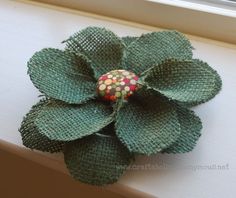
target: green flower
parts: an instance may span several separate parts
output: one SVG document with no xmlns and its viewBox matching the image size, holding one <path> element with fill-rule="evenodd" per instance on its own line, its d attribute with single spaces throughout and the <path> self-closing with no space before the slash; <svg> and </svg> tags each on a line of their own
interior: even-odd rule
<svg viewBox="0 0 236 198">
<path fill-rule="evenodd" d="M 66 50 L 47 48 L 35 53 L 28 63 L 28 72 L 33 83 L 46 97 L 33 107 L 23 120 L 20 130 L 24 145 L 30 148 L 48 152 L 56 152 L 63 151 L 65 162 L 72 176 L 76 179 L 89 184 L 100 185 L 114 183 L 134 159 L 134 154 L 142 154 L 149 155 L 159 153 L 184 153 L 192 150 L 200 136 L 200 131 L 202 127 L 200 119 L 188 107 L 203 103 L 214 97 L 221 88 L 221 80 L 218 74 L 206 63 L 200 60 L 192 58 L 192 47 L 189 41 L 179 32 L 171 31 L 156 32 L 145 34 L 140 37 L 126 37 L 120 38 L 110 31 L 103 28 L 89 27 L 77 33 L 65 41 L 66 45 Z M 124 70 L 135 73 L 139 78 L 138 83 L 139 87 L 128 99 L 119 98 L 110 102 L 102 100 L 97 91 L 97 82 L 99 77 L 113 70 Z"/>
</svg>

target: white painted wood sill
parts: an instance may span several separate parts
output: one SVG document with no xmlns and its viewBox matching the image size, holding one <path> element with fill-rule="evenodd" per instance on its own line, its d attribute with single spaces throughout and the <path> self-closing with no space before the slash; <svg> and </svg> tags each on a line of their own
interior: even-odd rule
<svg viewBox="0 0 236 198">
<path fill-rule="evenodd" d="M 130 170 L 119 180 L 118 184 L 106 187 L 110 190 L 115 191 L 128 197 L 161 197 L 168 198 L 175 197 L 188 198 L 221 197 L 234 198 L 236 191 L 236 148 L 235 144 L 236 134 L 236 124 L 235 120 L 236 104 L 236 46 L 216 41 L 188 35 L 195 49 L 194 56 L 206 61 L 219 72 L 223 80 L 223 89 L 218 96 L 209 102 L 199 106 L 194 109 L 201 118 L 204 126 L 202 136 L 193 152 L 180 155 L 158 155 L 148 158 L 139 156 L 136 164 L 139 165 L 139 170 Z M 57 7 L 11 1 L 0 0 L 0 123 L 0 148 L 67 174 L 61 154 L 53 155 L 30 150 L 23 147 L 18 129 L 24 115 L 29 111 L 30 107 L 38 101 L 39 92 L 35 89 L 27 75 L 26 63 L 34 52 L 46 47 L 64 48 L 60 42 L 75 32 L 90 25 L 95 26 L 103 26 L 110 29 L 121 36 L 130 35 L 139 35 L 154 30 L 160 30 L 156 28 L 86 13 Z M 190 170 L 163 170 L 164 165 L 173 165 L 193 168 Z"/>
</svg>

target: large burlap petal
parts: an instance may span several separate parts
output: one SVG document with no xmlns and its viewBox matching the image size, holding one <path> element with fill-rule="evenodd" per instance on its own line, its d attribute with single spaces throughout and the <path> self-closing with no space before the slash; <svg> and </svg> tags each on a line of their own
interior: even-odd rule
<svg viewBox="0 0 236 198">
<path fill-rule="evenodd" d="M 50 48 L 47 48 L 35 53 L 28 63 L 28 72 L 33 83 L 39 90 L 47 96 L 64 101 L 68 103 L 81 103 L 95 97 L 96 93 L 96 83 L 91 69 L 86 61 L 86 58 L 82 56 L 78 56 L 72 53 Z"/>
<path fill-rule="evenodd" d="M 197 59 L 189 60 L 181 60 L 171 59 L 163 62 L 149 70 L 144 80 L 145 84 L 159 92 L 165 96 L 182 104 L 187 104 L 185 105 L 191 106 L 205 102 L 211 99 L 218 93 L 221 88 L 221 81 L 220 77 L 215 70 L 214 70 L 206 63 L 202 61 Z"/>
<path fill-rule="evenodd" d="M 187 152 L 192 151 L 195 146 L 197 141 L 201 135 L 200 131 L 201 133 L 202 126 L 200 118 L 197 116 L 196 116 L 194 112 L 185 108 L 183 108 L 180 106 L 179 106 L 177 111 L 178 115 L 178 117 L 181 129 L 181 133 L 178 139 L 169 147 L 162 152 L 165 153 L 183 153 Z"/>
<path fill-rule="evenodd" d="M 156 32 L 145 34 L 133 41 L 132 37 L 124 38 L 125 43 L 129 46 L 125 50 L 123 61 L 122 65 L 124 69 L 131 71 L 139 75 L 151 67 L 160 63 L 166 59 L 171 58 L 192 59 L 192 47 L 188 39 L 182 34 L 178 32 L 174 31 L 163 31 L 161 32 Z"/>
<path fill-rule="evenodd" d="M 56 101 L 52 101 L 45 106 L 40 112 L 35 121 L 35 123 L 40 133 L 46 136 L 52 140 L 69 141 L 81 138 L 83 137 L 99 131 L 113 121 L 113 115 L 112 108 L 109 106 L 100 102 L 92 100 L 88 102 L 80 105 L 69 105 L 65 103 Z"/>
<path fill-rule="evenodd" d="M 32 108 L 23 120 L 21 126 L 19 130 L 21 134 L 23 143 L 27 148 L 39 150 L 41 151 L 54 153 L 55 152 L 59 152 L 63 149 L 64 142 L 57 141 L 51 140 L 46 136 L 39 133 L 37 128 L 34 122 L 37 116 L 43 107 L 47 104 L 47 100 L 43 100 L 38 103 L 32 107 Z"/>
<path fill-rule="evenodd" d="M 96 27 L 88 27 L 75 34 L 65 41 L 68 50 L 77 53 L 81 53 L 87 56 L 91 60 L 93 69 L 94 69 L 95 77 L 98 78 L 102 75 L 112 70 L 121 68 L 121 60 L 123 55 L 124 45 L 121 39 L 112 32 L 104 28 Z"/>
<path fill-rule="evenodd" d="M 116 122 L 116 133 L 119 138 L 127 147 L 131 152 L 134 152 L 148 155 L 157 153 L 168 147 L 176 141 L 179 136 L 181 131 L 177 113 L 176 106 L 171 104 L 168 100 L 160 96 L 154 95 L 152 90 L 146 90 L 142 89 L 130 99 L 128 103 L 122 106 L 117 113 Z"/>
<path fill-rule="evenodd" d="M 64 155 L 65 162 L 70 173 L 75 179 L 80 181 L 86 183 L 94 185 L 100 185 L 111 184 L 117 181 L 118 179 L 123 173 L 134 157 L 128 150 L 115 136 L 110 136 L 99 134 L 95 134 L 67 144 L 66 144 L 65 148 Z"/>
</svg>

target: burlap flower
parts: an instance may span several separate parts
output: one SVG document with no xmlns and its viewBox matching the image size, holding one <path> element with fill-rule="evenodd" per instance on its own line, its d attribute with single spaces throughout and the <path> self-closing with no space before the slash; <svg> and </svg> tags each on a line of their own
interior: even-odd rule
<svg viewBox="0 0 236 198">
<path fill-rule="evenodd" d="M 65 41 L 67 49 L 63 50 L 48 48 L 35 53 L 28 63 L 28 72 L 34 84 L 46 97 L 33 107 L 23 120 L 20 130 L 24 145 L 30 148 L 48 152 L 59 152 L 63 150 L 65 162 L 71 174 L 74 178 L 86 183 L 97 185 L 102 185 L 116 182 L 119 177 L 134 158 L 134 154 L 142 154 L 149 155 L 159 153 L 181 153 L 191 151 L 194 147 L 199 137 L 202 126 L 200 120 L 189 107 L 205 102 L 214 97 L 219 91 L 221 87 L 221 80 L 218 74 L 206 63 L 192 57 L 192 47 L 190 43 L 181 33 L 174 31 L 156 32 L 145 34 L 140 37 L 126 37 L 120 38 L 110 31 L 103 28 L 89 27 L 77 33 Z M 115 84 L 120 75 L 110 75 L 110 71 L 118 71 L 123 75 L 122 80 L 127 77 L 130 86 Z M 136 74 L 140 78 L 136 81 L 131 81 Z M 131 83 L 138 86 L 131 91 Z M 105 94 L 108 100 L 103 100 Z"/>
</svg>

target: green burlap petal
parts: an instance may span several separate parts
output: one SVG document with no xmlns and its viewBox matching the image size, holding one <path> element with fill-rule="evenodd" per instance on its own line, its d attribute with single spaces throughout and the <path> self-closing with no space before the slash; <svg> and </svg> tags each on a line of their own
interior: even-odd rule
<svg viewBox="0 0 236 198">
<path fill-rule="evenodd" d="M 25 146 L 31 149 L 36 149 L 45 152 L 50 152 L 52 153 L 61 151 L 64 144 L 63 142 L 51 140 L 44 135 L 40 134 L 34 122 L 37 116 L 41 110 L 47 103 L 47 101 L 40 101 L 40 102 L 33 106 L 29 113 L 27 113 L 22 122 L 21 126 L 19 130 L 21 134 L 23 143 Z"/>
<path fill-rule="evenodd" d="M 182 34 L 178 32 L 174 31 L 163 31 L 161 32 L 156 32 L 145 34 L 140 37 L 129 45 L 126 49 L 122 64 L 124 69 L 132 71 L 138 75 L 145 71 L 149 68 L 160 63 L 164 60 L 170 58 L 192 59 L 192 48 L 191 44 L 187 38 Z M 126 39 L 126 43 L 128 43 L 128 39 Z M 129 39 L 129 43 L 130 41 L 132 39 Z"/>
<path fill-rule="evenodd" d="M 112 32 L 104 28 L 96 27 L 88 27 L 75 34 L 65 41 L 67 49 L 73 52 L 81 53 L 87 56 L 92 62 L 92 66 L 94 70 L 95 76 L 98 79 L 101 75 L 113 70 L 121 68 L 121 60 L 123 55 L 124 45 L 121 39 Z"/>
<path fill-rule="evenodd" d="M 117 113 L 116 122 L 116 133 L 119 138 L 127 147 L 131 152 L 134 152 L 148 155 L 157 153 L 168 147 L 177 140 L 181 132 L 175 105 L 173 105 L 163 97 L 153 94 L 151 90 L 146 90 L 142 89 L 131 98 L 128 103 L 124 104 Z"/>
<path fill-rule="evenodd" d="M 124 36 L 126 37 L 122 37 L 123 42 L 127 48 L 132 42 L 134 42 L 137 38 L 138 40 L 138 37 L 128 36 Z"/>
<path fill-rule="evenodd" d="M 113 115 L 112 108 L 100 102 L 92 100 L 88 102 L 80 105 L 69 105 L 65 103 L 56 101 L 52 101 L 45 106 L 41 111 L 37 117 L 35 123 L 38 128 L 40 133 L 48 137 L 49 139 L 54 140 L 69 141 L 84 137 L 100 130 L 109 124 L 113 121 Z"/>
<path fill-rule="evenodd" d="M 68 169 L 70 173 L 75 179 L 80 181 L 86 183 L 94 185 L 102 185 L 111 184 L 117 181 L 118 179 L 123 173 L 127 167 L 134 158 L 133 154 L 131 154 L 125 146 L 121 144 L 117 137 L 113 136 L 108 136 L 100 134 L 95 134 L 76 141 L 71 142 L 66 144 L 64 154 L 64 159 Z"/>
<path fill-rule="evenodd" d="M 175 143 L 174 143 L 169 147 L 162 152 L 165 153 L 183 153 L 187 152 L 192 151 L 195 146 L 197 141 L 201 135 L 201 132 L 202 126 L 200 118 L 197 116 L 196 116 L 194 112 L 185 108 L 179 107 L 178 108 L 178 118 L 180 123 L 181 129 L 181 134 Z"/>
<path fill-rule="evenodd" d="M 96 93 L 96 81 L 92 78 L 93 74 L 91 69 L 86 61 L 85 57 L 76 55 L 72 53 L 59 50 L 59 49 L 47 48 L 35 53 L 28 63 L 28 72 L 34 85 L 43 93 L 50 97 L 64 101 L 70 103 L 81 103 L 86 101 L 94 97 Z"/>
<path fill-rule="evenodd" d="M 216 71 L 211 68 L 208 64 L 197 59 L 189 60 L 181 60 L 171 59 L 165 61 L 149 70 L 144 80 L 146 84 L 167 97 L 171 99 L 187 105 L 191 106 L 205 102 L 212 98 L 218 93 L 221 88 L 221 80 L 219 76 Z"/>
</svg>

